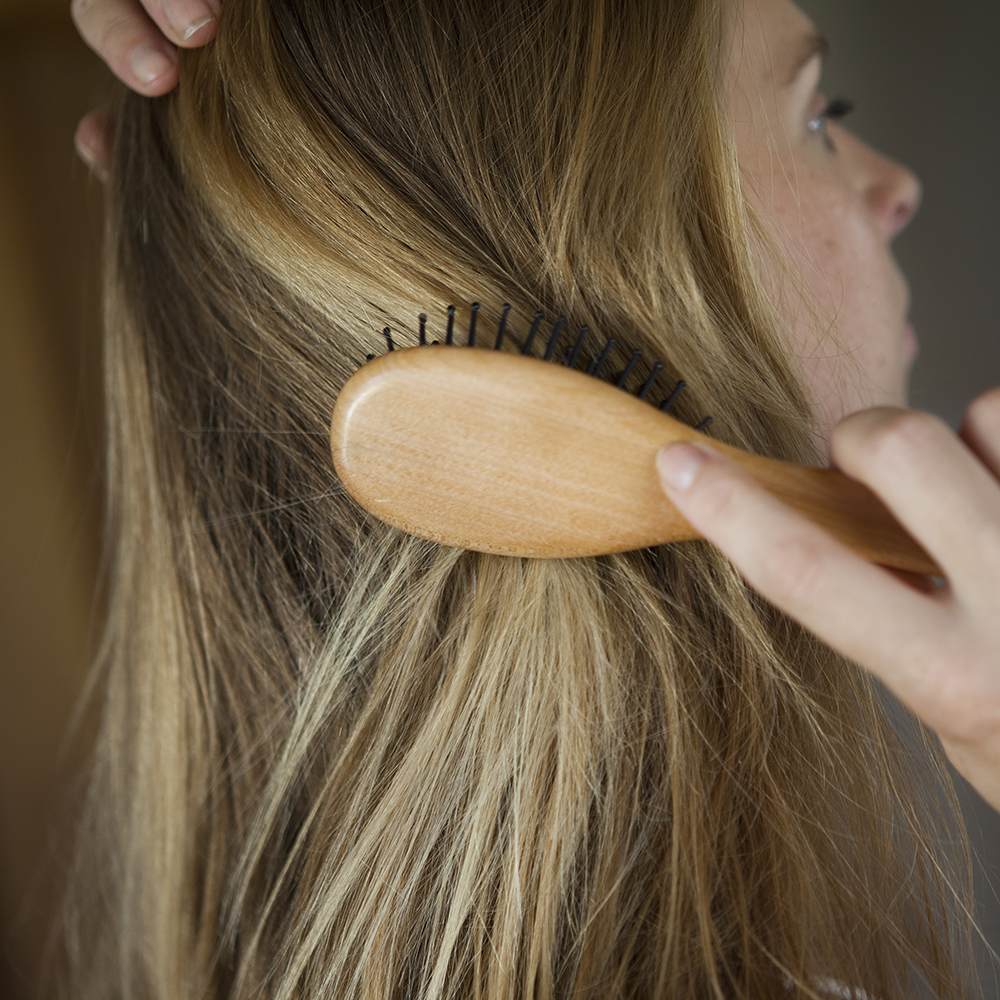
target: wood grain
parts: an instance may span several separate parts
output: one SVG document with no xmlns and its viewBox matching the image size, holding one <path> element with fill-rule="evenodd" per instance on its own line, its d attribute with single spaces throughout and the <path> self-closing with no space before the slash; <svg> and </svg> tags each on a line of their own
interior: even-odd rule
<svg viewBox="0 0 1000 1000">
<path fill-rule="evenodd" d="M 655 455 L 664 444 L 702 440 L 736 460 L 770 491 L 871 561 L 910 572 L 940 576 L 942 571 L 867 488 L 834 470 L 811 468 L 755 456 L 709 438 L 621 390 L 570 368 L 515 354 L 447 346 L 427 346 L 391 352 L 370 361 L 346 383 L 337 402 L 330 429 L 333 462 L 346 489 L 374 516 L 406 532 L 450 546 L 516 556 L 563 558 L 597 555 L 692 539 L 699 536 L 661 491 L 655 467 Z"/>
</svg>

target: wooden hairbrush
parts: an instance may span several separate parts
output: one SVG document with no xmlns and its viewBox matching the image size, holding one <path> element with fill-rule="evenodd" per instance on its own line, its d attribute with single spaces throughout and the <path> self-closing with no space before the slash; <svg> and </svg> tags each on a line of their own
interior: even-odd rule
<svg viewBox="0 0 1000 1000">
<path fill-rule="evenodd" d="M 666 444 L 701 440 L 734 459 L 764 487 L 870 561 L 921 575 L 941 576 L 943 572 L 870 490 L 836 470 L 812 468 L 757 456 L 712 439 L 663 412 L 684 385 L 680 382 L 661 410 L 620 388 L 631 368 L 613 384 L 598 379 L 614 341 L 585 373 L 575 367 L 587 328 L 560 364 L 550 363 L 562 324 L 558 324 L 543 360 L 529 355 L 539 317 L 521 355 L 501 351 L 507 309 L 494 350 L 469 350 L 451 345 L 454 313 L 449 309 L 448 343 L 427 345 L 421 316 L 421 346 L 397 350 L 387 329 L 388 353 L 372 358 L 347 381 L 336 402 L 331 429 L 332 460 L 347 491 L 373 516 L 408 533 L 449 546 L 512 556 L 566 558 L 607 554 L 700 537 L 663 494 L 655 467 L 655 454 Z M 656 367 L 640 395 L 645 396 L 661 365 Z M 475 309 L 469 339 L 475 344 Z"/>
</svg>

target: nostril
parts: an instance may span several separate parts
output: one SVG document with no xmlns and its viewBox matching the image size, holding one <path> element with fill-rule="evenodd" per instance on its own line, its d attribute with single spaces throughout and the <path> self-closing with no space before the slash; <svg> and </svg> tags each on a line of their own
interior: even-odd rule
<svg viewBox="0 0 1000 1000">
<path fill-rule="evenodd" d="M 922 186 L 916 175 L 905 167 L 900 167 L 901 175 L 896 186 L 891 224 L 893 237 L 907 226 L 916 214 L 922 199 Z"/>
<path fill-rule="evenodd" d="M 885 184 L 870 192 L 870 205 L 884 228 L 887 237 L 892 240 L 909 224 L 917 212 L 921 199 L 921 188 L 918 180 L 906 170 L 894 183 Z"/>
<path fill-rule="evenodd" d="M 899 202 L 896 206 L 892 221 L 892 226 L 894 235 L 903 230 L 910 221 L 915 213 L 914 207 L 908 203 Z"/>
<path fill-rule="evenodd" d="M 875 154 L 875 164 L 868 178 L 867 197 L 869 206 L 883 231 L 886 238 L 892 240 L 911 222 L 920 207 L 923 192 L 920 180 L 910 169 L 879 154 Z"/>
</svg>

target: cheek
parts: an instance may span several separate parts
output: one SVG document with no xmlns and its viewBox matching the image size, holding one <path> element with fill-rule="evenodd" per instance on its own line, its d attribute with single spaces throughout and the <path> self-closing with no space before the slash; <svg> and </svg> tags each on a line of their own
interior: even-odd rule
<svg viewBox="0 0 1000 1000">
<path fill-rule="evenodd" d="M 756 200 L 788 269 L 765 264 L 764 270 L 780 313 L 786 324 L 792 353 L 796 356 L 824 423 L 828 426 L 847 413 L 871 404 L 904 402 L 907 363 L 902 351 L 902 324 L 907 292 L 886 244 L 862 199 L 836 176 L 801 167 L 788 175 L 796 181 L 771 187 L 768 198 Z"/>
<path fill-rule="evenodd" d="M 775 191 L 771 216 L 779 249 L 785 254 L 794 276 L 802 285 L 800 297 L 820 313 L 817 319 L 825 326 L 835 326 L 855 301 L 871 301 L 879 286 L 873 267 L 881 270 L 881 249 L 851 192 L 842 186 L 807 172 L 800 172 L 794 187 L 786 185 Z"/>
</svg>

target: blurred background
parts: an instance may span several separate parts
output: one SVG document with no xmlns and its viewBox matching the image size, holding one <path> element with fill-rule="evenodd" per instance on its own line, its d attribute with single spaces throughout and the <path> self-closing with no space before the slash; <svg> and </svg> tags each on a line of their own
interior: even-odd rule
<svg viewBox="0 0 1000 1000">
<path fill-rule="evenodd" d="M 0 961 L 0 999 L 15 1000 L 36 996 L 54 885 L 66 855 L 51 833 L 78 791 L 74 784 L 84 763 L 77 751 L 62 752 L 62 743 L 99 631 L 100 605 L 95 586 L 100 548 L 100 368 L 99 325 L 100 187 L 74 157 L 71 139 L 78 119 L 109 93 L 109 75 L 78 39 L 68 16 L 68 0 L 0 0 Z M 925 203 L 919 217 L 897 246 L 914 291 L 913 319 L 923 346 L 913 381 L 913 403 L 957 423 L 968 399 L 1000 381 L 1000 134 L 995 126 L 1000 88 L 996 44 L 1000 31 L 1000 5 L 993 0 L 802 0 L 802 5 L 834 43 L 824 85 L 829 96 L 850 96 L 858 108 L 847 124 L 864 138 L 914 168 L 925 184 Z M 1000 950 L 1000 818 L 963 787 L 962 793 L 975 854 L 979 915 L 987 942 Z M 1000 998 L 1000 986 L 983 944 L 980 957 L 986 996 Z"/>
</svg>

